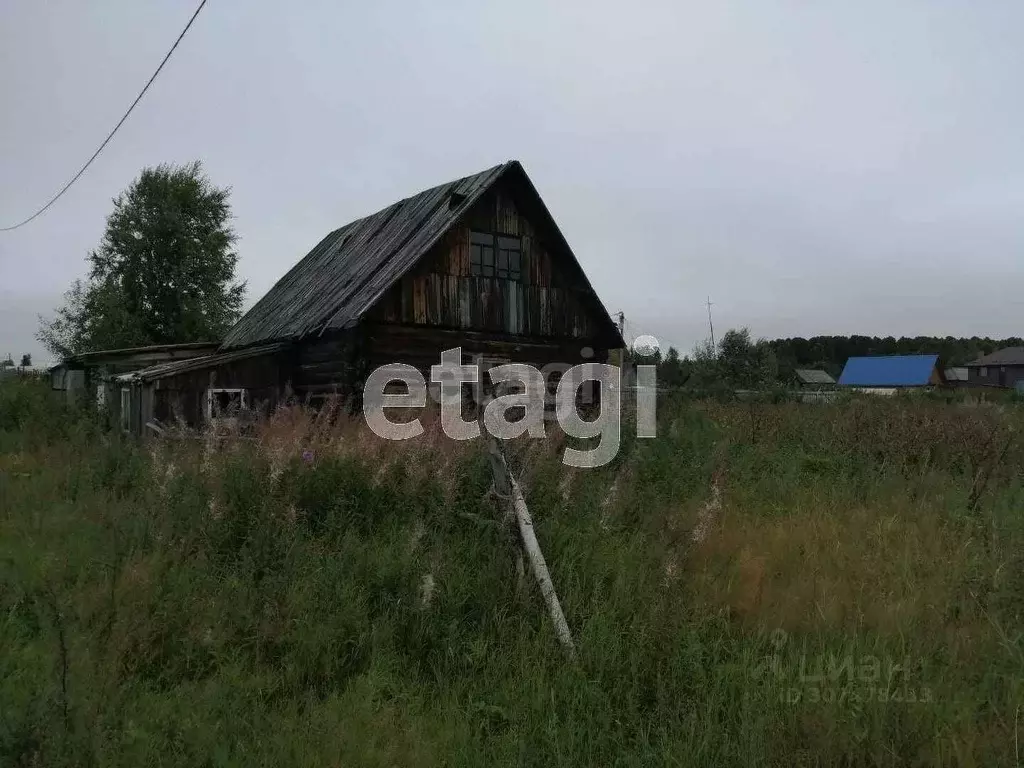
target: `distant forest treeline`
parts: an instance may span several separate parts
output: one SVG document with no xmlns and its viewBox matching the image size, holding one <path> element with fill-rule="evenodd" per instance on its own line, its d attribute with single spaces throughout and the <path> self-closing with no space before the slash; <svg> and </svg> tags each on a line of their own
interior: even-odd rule
<svg viewBox="0 0 1024 768">
<path fill-rule="evenodd" d="M 939 354 L 943 366 L 962 365 L 1001 348 L 1011 346 L 1024 346 L 1024 340 L 1018 337 L 1004 339 L 939 337 L 873 337 L 854 335 L 850 336 L 818 336 L 807 339 L 799 337 L 773 340 L 766 342 L 774 353 L 778 363 L 780 378 L 786 381 L 794 368 L 820 368 L 837 377 L 849 357 L 875 355 L 914 354 Z"/>
</svg>

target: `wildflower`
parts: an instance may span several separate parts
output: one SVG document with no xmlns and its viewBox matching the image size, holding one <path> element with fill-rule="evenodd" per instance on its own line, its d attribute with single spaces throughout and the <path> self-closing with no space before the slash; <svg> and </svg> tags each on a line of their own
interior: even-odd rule
<svg viewBox="0 0 1024 768">
<path fill-rule="evenodd" d="M 312 464 L 314 459 L 314 454 L 312 450 L 307 450 L 302 451 L 302 461 L 307 464 Z"/>
</svg>

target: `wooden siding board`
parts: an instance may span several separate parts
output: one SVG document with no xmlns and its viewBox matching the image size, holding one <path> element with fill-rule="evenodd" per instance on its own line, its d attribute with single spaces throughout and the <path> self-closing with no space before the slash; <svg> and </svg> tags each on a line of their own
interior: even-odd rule
<svg viewBox="0 0 1024 768">
<path fill-rule="evenodd" d="M 458 279 L 459 315 L 460 327 L 466 329 L 471 328 L 473 324 L 472 305 L 473 307 L 472 294 L 472 284 L 469 278 Z"/>
<path fill-rule="evenodd" d="M 167 423 L 175 423 L 179 417 L 189 426 L 198 426 L 203 422 L 206 390 L 211 387 L 220 388 L 243 388 L 247 390 L 251 402 L 259 409 L 268 410 L 279 402 L 283 393 L 280 383 L 282 376 L 282 368 L 288 366 L 288 352 L 275 352 L 264 355 L 232 361 L 216 367 L 192 370 L 156 379 L 147 387 L 151 392 L 153 417 Z"/>
<path fill-rule="evenodd" d="M 413 309 L 412 318 L 415 323 L 425 323 L 426 319 L 425 302 L 423 292 L 423 287 L 421 282 L 414 279 L 409 279 L 412 283 L 413 303 Z"/>
<path fill-rule="evenodd" d="M 499 191 L 497 195 L 496 208 L 496 231 L 503 234 L 516 235 L 520 234 L 520 218 L 513 201 L 508 195 Z"/>
<path fill-rule="evenodd" d="M 346 331 L 330 337 L 307 340 L 298 345 L 297 365 L 294 374 L 294 390 L 302 395 L 327 391 L 348 392 L 358 377 L 359 371 L 358 357 L 359 353 L 358 336 L 357 331 Z"/>
<path fill-rule="evenodd" d="M 600 362 L 607 360 L 607 349 L 602 348 L 597 339 L 553 340 L 547 341 L 523 338 L 500 333 L 378 324 L 366 327 L 368 362 L 373 367 L 398 361 L 414 365 L 428 377 L 430 366 L 439 364 L 441 351 L 460 346 L 467 357 L 477 354 L 500 357 L 541 366 L 551 363 L 576 364 L 589 361 Z M 588 346 L 596 352 L 593 358 L 584 358 L 581 351 Z"/>
</svg>

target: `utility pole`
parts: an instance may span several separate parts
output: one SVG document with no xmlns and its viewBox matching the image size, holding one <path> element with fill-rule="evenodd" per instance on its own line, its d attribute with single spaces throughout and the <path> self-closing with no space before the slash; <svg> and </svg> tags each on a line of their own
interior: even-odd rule
<svg viewBox="0 0 1024 768">
<path fill-rule="evenodd" d="M 706 304 L 707 304 L 709 324 L 711 338 L 712 348 L 716 350 L 716 348 L 711 308 L 713 304 L 710 299 L 709 295 Z"/>
</svg>

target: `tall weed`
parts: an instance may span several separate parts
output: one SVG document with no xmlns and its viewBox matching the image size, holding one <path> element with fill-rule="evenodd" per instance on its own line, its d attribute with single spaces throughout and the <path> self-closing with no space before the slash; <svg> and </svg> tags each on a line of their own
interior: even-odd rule
<svg viewBox="0 0 1024 768">
<path fill-rule="evenodd" d="M 833 405 L 687 400 L 661 402 L 658 439 L 625 441 L 616 461 L 598 470 L 571 470 L 557 462 L 564 436 L 508 444 L 580 654 L 573 664 L 562 653 L 494 491 L 482 445 L 447 442 L 433 421 L 420 441 L 385 444 L 350 417 L 290 409 L 273 414 L 253 440 L 169 440 L 138 445 L 101 430 L 87 415 L 55 409 L 44 391 L 6 391 L 0 385 L 0 764 L 6 765 L 420 765 L 706 765 L 1013 764 L 1024 692 L 1024 629 L 1021 413 L 1016 406 L 854 398 Z"/>
</svg>

